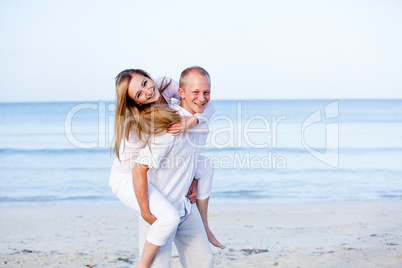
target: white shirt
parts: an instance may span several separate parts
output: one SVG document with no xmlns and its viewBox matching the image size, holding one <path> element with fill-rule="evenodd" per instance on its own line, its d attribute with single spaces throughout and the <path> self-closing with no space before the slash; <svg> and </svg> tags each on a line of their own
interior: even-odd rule
<svg viewBox="0 0 402 268">
<path fill-rule="evenodd" d="M 138 138 L 136 127 L 132 127 L 128 138 L 121 142 L 120 149 L 120 160 L 116 157 L 114 160 L 112 168 L 119 172 L 124 173 L 130 174 L 133 167 L 138 156 L 138 152 L 146 146 L 144 142 Z M 210 131 L 206 121 L 209 120 L 215 111 L 214 106 L 209 102 L 202 114 L 195 114 L 199 121 L 199 124 L 198 124 L 188 131 L 192 132 L 203 133 L 208 134 Z M 169 105 L 176 99 L 180 99 L 180 96 L 178 92 L 179 85 L 178 82 L 172 79 L 170 85 L 164 90 L 162 94 L 165 99 Z M 164 77 L 162 77 L 155 80 L 155 84 L 160 88 Z M 109 184 L 114 184 L 119 183 L 119 181 L 115 182 L 113 176 Z M 171 78 L 166 77 L 168 82 Z"/>
<path fill-rule="evenodd" d="M 166 197 L 169 201 L 178 211 L 180 216 L 186 215 L 184 211 L 191 212 L 191 205 L 189 199 L 186 197 L 188 190 L 195 175 L 195 169 L 198 147 L 193 145 L 200 144 L 201 135 L 193 133 L 187 131 L 177 136 L 174 136 L 165 132 L 151 137 L 150 145 L 140 150 L 136 163 L 147 165 L 149 168 L 147 175 L 148 181 Z M 174 108 L 183 113 L 185 110 L 179 106 L 175 105 Z"/>
<path fill-rule="evenodd" d="M 194 127 L 186 131 L 192 133 L 197 134 L 197 140 L 196 138 L 197 144 L 193 144 L 197 147 L 196 150 L 196 154 L 200 154 L 205 147 L 206 146 L 206 142 L 208 135 L 210 132 L 209 120 L 210 119 L 206 118 L 196 126 L 198 127 L 196 128 Z M 171 105 L 171 108 L 176 109 L 179 113 L 179 115 L 183 117 L 186 116 L 193 116 L 190 112 L 180 106 L 180 101 L 176 103 Z"/>
</svg>

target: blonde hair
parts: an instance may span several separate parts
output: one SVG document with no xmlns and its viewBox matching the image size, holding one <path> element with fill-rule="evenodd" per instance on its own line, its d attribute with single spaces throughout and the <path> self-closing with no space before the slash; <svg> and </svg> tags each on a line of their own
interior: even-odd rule
<svg viewBox="0 0 402 268">
<path fill-rule="evenodd" d="M 115 152 L 118 159 L 120 160 L 120 144 L 129 138 L 131 128 L 135 127 L 139 139 L 148 144 L 148 139 L 146 138 L 150 135 L 156 135 L 162 133 L 172 123 L 181 121 L 181 118 L 175 109 L 171 109 L 166 106 L 153 103 L 144 105 L 138 104 L 128 96 L 128 88 L 132 78 L 135 74 L 142 75 L 150 79 L 151 79 L 148 73 L 140 69 L 128 69 L 119 73 L 116 77 L 116 107 L 115 114 L 114 137 L 113 136 L 114 147 L 113 151 Z M 167 82 L 163 79 L 160 89 L 161 92 L 168 87 L 171 81 Z"/>
</svg>

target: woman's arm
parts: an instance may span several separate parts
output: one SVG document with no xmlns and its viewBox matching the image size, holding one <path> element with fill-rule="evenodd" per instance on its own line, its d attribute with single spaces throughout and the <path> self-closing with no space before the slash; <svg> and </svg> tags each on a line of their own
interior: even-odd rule
<svg viewBox="0 0 402 268">
<path fill-rule="evenodd" d="M 189 125 L 188 126 L 184 131 L 195 132 L 193 133 L 204 134 L 208 134 L 210 133 L 210 129 L 209 127 L 210 121 L 209 121 L 215 112 L 215 108 L 213 104 L 212 103 L 208 103 L 205 108 L 203 112 L 204 113 L 196 113 L 195 115 L 190 118 L 182 120 L 182 121 L 186 122 L 187 121 Z"/>
<path fill-rule="evenodd" d="M 139 205 L 142 218 L 151 225 L 155 222 L 157 218 L 151 214 L 149 207 L 148 192 L 148 184 L 147 175 L 148 167 L 149 166 L 137 163 L 132 170 L 132 175 L 134 191 Z"/>
<path fill-rule="evenodd" d="M 212 103 L 208 103 L 205 108 L 203 113 L 198 113 L 192 116 L 184 116 L 182 121 L 171 125 L 167 128 L 167 132 L 173 135 L 178 135 L 186 131 L 194 132 L 200 134 L 209 134 L 210 131 L 209 126 L 209 121 L 215 111 L 215 107 Z"/>
<path fill-rule="evenodd" d="M 179 85 L 179 83 L 171 78 L 169 77 L 161 77 L 156 79 L 155 80 L 155 84 L 158 86 L 159 90 L 162 86 L 162 81 L 165 84 L 170 82 L 169 86 L 164 90 L 162 94 L 164 99 L 165 99 L 169 106 L 172 102 L 172 98 L 179 100 L 180 100 L 180 95 L 178 91 Z"/>
<path fill-rule="evenodd" d="M 199 123 L 203 123 L 209 121 L 215 112 L 215 108 L 213 104 L 209 102 L 206 106 L 203 112 L 204 113 L 196 113 L 194 116 L 198 118 Z"/>
<path fill-rule="evenodd" d="M 184 116 L 182 117 L 182 121 L 177 123 L 172 124 L 167 128 L 167 132 L 175 136 L 187 131 L 200 134 L 209 134 L 210 132 L 209 125 L 209 121 L 204 121 L 203 123 L 199 123 L 197 116 L 193 115 L 195 116 Z"/>
<path fill-rule="evenodd" d="M 181 121 L 177 123 L 171 124 L 167 129 L 167 133 L 174 135 L 178 135 L 196 126 L 198 123 L 199 122 L 197 117 L 195 116 L 183 116 Z M 209 132 L 210 131 L 206 132 L 209 133 Z"/>
</svg>

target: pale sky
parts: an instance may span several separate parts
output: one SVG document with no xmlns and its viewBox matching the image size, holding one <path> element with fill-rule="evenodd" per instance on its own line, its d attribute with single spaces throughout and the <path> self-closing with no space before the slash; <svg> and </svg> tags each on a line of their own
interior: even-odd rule
<svg viewBox="0 0 402 268">
<path fill-rule="evenodd" d="M 195 65 L 200 65 L 208 70 L 212 79 L 212 99 L 318 99 L 371 98 L 402 98 L 402 2 L 397 0 L 291 1 L 208 1 L 102 1 L 77 0 L 61 1 L 45 0 L 25 1 L 20 0 L 8 1 L 2 0 L 0 6 L 0 102 L 115 100 L 114 78 L 122 70 L 128 68 L 141 68 L 149 72 L 154 78 L 165 75 L 177 79 L 184 68 Z"/>
</svg>

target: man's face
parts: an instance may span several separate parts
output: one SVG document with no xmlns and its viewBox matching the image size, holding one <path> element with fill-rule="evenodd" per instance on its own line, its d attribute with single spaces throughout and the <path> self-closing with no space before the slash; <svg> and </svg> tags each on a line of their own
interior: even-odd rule
<svg viewBox="0 0 402 268">
<path fill-rule="evenodd" d="M 192 114 L 198 113 L 202 113 L 210 99 L 210 84 L 209 80 L 206 76 L 198 73 L 199 72 L 194 71 L 189 73 L 187 78 L 187 82 L 183 88 L 179 88 L 179 91 L 181 99 L 181 107 L 182 107 Z"/>
</svg>

